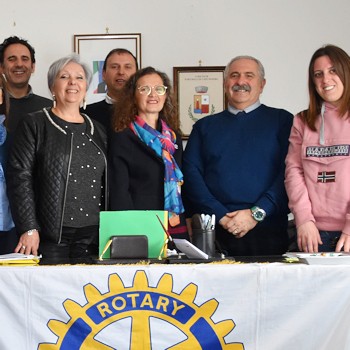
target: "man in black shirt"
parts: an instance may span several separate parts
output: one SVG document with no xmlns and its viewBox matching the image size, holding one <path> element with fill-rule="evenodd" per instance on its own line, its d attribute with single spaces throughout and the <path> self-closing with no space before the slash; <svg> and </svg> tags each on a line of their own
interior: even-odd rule
<svg viewBox="0 0 350 350">
<path fill-rule="evenodd" d="M 52 105 L 52 101 L 39 95 L 34 94 L 29 83 L 30 78 L 35 69 L 35 49 L 29 44 L 27 40 L 20 38 L 15 35 L 4 40 L 2 44 L 0 44 L 0 64 L 1 70 L 5 77 L 7 82 L 7 86 L 10 96 L 10 109 L 7 124 L 7 128 L 9 132 L 14 132 L 18 124 L 27 114 Z"/>
<path fill-rule="evenodd" d="M 118 97 L 120 92 L 129 78 L 138 70 L 138 64 L 136 58 L 131 52 L 125 49 L 118 48 L 110 51 L 106 57 L 103 67 L 102 76 L 107 88 L 105 99 L 101 101 L 88 105 L 84 112 L 90 117 L 98 121 L 105 126 L 108 135 L 111 130 L 111 120 L 113 111 L 112 107 L 114 103 L 118 101 Z"/>
</svg>

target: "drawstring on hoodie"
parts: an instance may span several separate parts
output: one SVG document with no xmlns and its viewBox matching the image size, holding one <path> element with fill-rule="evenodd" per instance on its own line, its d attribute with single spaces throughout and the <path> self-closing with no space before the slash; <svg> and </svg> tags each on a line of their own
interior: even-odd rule
<svg viewBox="0 0 350 350">
<path fill-rule="evenodd" d="M 324 118 L 325 108 L 325 104 L 323 101 L 321 108 L 321 122 L 320 133 L 320 137 L 319 141 L 321 145 L 324 145 L 325 143 L 324 136 L 325 138 L 324 133 Z"/>
</svg>

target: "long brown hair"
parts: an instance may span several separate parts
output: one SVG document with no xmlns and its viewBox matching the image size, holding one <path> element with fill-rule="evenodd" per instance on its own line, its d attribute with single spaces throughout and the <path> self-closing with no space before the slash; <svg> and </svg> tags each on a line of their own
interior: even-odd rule
<svg viewBox="0 0 350 350">
<path fill-rule="evenodd" d="M 130 123 L 134 121 L 137 114 L 137 107 L 135 101 L 135 95 L 138 81 L 141 77 L 152 74 L 157 74 L 162 80 L 163 84 L 167 87 L 166 98 L 163 109 L 159 113 L 160 118 L 164 120 L 170 128 L 177 132 L 181 132 L 180 127 L 180 123 L 175 102 L 170 80 L 166 74 L 157 70 L 152 67 L 147 67 L 142 69 L 141 69 L 131 76 L 125 85 L 117 102 L 114 109 L 112 123 L 112 127 L 114 131 L 121 131 L 129 127 Z"/>
<path fill-rule="evenodd" d="M 317 92 L 314 81 L 314 65 L 317 58 L 324 56 L 328 56 L 333 64 L 334 68 L 344 87 L 344 91 L 340 100 L 339 111 L 340 116 L 344 116 L 350 109 L 350 57 L 344 50 L 334 45 L 326 45 L 326 46 L 319 48 L 313 55 L 310 61 L 308 73 L 309 104 L 309 108 L 301 113 L 305 121 L 311 130 L 316 130 L 315 124 L 317 116 L 320 115 L 322 103 L 324 102 Z"/>
</svg>

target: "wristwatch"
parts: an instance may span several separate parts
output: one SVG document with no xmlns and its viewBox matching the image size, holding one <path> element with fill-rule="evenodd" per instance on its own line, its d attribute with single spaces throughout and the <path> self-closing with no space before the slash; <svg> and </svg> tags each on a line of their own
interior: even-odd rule
<svg viewBox="0 0 350 350">
<path fill-rule="evenodd" d="M 257 222 L 259 222 L 263 221 L 266 216 L 266 212 L 261 208 L 257 206 L 255 206 L 251 208 L 252 216 Z"/>
</svg>

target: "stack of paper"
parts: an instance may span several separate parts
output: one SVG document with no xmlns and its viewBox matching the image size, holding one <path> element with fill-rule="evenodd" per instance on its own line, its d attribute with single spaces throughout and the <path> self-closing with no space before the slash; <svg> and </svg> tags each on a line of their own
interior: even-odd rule
<svg viewBox="0 0 350 350">
<path fill-rule="evenodd" d="M 10 253 L 12 254 L 8 254 L 0 255 L 0 265 L 36 265 L 39 263 L 40 259 L 41 256 L 29 255 L 27 255 L 19 253 Z"/>
</svg>

